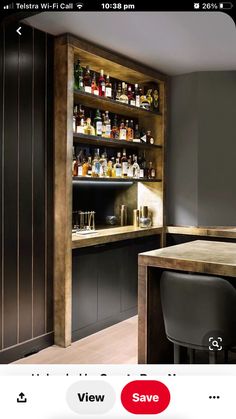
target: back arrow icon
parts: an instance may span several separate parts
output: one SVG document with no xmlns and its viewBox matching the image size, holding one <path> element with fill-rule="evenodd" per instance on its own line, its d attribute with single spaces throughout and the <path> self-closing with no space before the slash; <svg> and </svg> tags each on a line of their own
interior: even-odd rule
<svg viewBox="0 0 236 419">
<path fill-rule="evenodd" d="M 23 27 L 19 27 L 16 31 L 19 35 L 23 35 L 21 33 L 21 28 Z"/>
</svg>

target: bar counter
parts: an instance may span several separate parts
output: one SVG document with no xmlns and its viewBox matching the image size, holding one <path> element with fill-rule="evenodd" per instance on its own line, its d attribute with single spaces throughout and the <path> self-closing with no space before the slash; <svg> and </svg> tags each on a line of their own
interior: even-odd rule
<svg viewBox="0 0 236 419">
<path fill-rule="evenodd" d="M 166 338 L 162 313 L 160 295 L 160 280 L 163 270 L 174 270 L 209 274 L 236 278 L 236 243 L 198 240 L 186 243 L 151 251 L 139 254 L 138 304 L 139 323 L 138 330 L 138 363 L 172 363 L 172 345 Z"/>
<path fill-rule="evenodd" d="M 213 226 L 205 227 L 198 226 L 200 227 L 192 226 L 167 226 L 166 229 L 166 233 L 174 234 L 199 236 L 229 238 L 236 239 L 236 227 L 234 226 Z"/>
</svg>

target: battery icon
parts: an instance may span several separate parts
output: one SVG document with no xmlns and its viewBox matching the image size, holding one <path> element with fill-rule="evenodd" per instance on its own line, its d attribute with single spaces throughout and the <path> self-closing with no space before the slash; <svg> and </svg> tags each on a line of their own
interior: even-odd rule
<svg viewBox="0 0 236 419">
<path fill-rule="evenodd" d="M 219 6 L 220 9 L 228 9 L 228 10 L 233 8 L 233 4 L 230 2 L 222 2 L 224 3 L 220 3 Z"/>
</svg>

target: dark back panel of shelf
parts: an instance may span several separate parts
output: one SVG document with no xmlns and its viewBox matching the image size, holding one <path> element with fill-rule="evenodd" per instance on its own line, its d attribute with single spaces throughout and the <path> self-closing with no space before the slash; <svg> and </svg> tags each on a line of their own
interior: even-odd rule
<svg viewBox="0 0 236 419">
<path fill-rule="evenodd" d="M 52 170 L 53 166 L 52 109 L 53 81 L 53 37 L 22 24 L 22 37 L 15 32 L 19 24 L 12 24 L 5 29 L 1 27 L 0 56 L 0 121 L 1 139 L 0 156 L 1 160 L 0 183 L 0 200 L 2 204 L 0 210 L 1 250 L 0 319 L 0 362 L 6 358 L 1 351 L 6 352 L 10 346 L 19 345 L 19 356 L 24 353 L 24 342 L 28 341 L 26 347 L 29 352 L 29 342 L 37 337 L 45 335 L 53 329 L 52 284 L 52 264 L 53 258 L 52 237 L 53 219 Z M 14 357 L 18 357 L 16 349 Z"/>
</svg>

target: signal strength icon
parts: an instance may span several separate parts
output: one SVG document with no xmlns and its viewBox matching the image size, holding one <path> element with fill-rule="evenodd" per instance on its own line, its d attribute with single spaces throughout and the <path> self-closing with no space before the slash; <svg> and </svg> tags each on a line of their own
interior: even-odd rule
<svg viewBox="0 0 236 419">
<path fill-rule="evenodd" d="M 13 3 L 3 6 L 3 9 L 13 9 L 14 7 L 14 3 Z"/>
<path fill-rule="evenodd" d="M 79 10 L 83 8 L 84 4 L 80 2 L 75 4 L 77 5 L 76 6 Z"/>
</svg>

